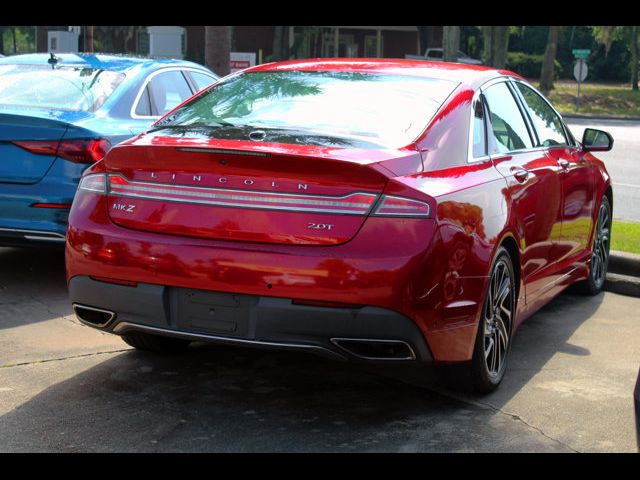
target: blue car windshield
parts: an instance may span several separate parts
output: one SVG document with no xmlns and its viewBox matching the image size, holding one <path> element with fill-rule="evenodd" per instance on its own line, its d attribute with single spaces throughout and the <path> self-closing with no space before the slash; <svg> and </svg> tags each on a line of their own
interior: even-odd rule
<svg viewBox="0 0 640 480">
<path fill-rule="evenodd" d="M 101 107 L 126 76 L 121 73 L 99 69 L 64 66 L 53 69 L 48 65 L 6 65 L 0 65 L 0 105 L 6 106 L 29 107 L 94 112 Z"/>
</svg>

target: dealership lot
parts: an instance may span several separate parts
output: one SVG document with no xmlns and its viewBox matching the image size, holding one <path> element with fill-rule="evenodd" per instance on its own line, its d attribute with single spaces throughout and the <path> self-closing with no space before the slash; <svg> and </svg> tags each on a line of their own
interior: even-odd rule
<svg viewBox="0 0 640 480">
<path fill-rule="evenodd" d="M 185 355 L 163 358 L 131 350 L 120 339 L 83 326 L 73 317 L 66 295 L 63 252 L 0 248 L 0 451 L 348 451 L 633 452 L 637 451 L 634 429 L 632 394 L 640 361 L 639 299 L 607 293 L 591 298 L 563 294 L 524 324 L 514 340 L 510 370 L 497 393 L 484 397 L 449 391 L 413 372 L 341 364 L 301 354 L 196 345 Z"/>
</svg>

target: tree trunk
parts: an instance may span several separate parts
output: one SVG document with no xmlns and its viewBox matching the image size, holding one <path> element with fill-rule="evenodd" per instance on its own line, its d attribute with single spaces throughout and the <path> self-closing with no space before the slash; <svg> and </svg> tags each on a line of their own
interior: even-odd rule
<svg viewBox="0 0 640 480">
<path fill-rule="evenodd" d="M 4 54 L 4 38 L 3 40 L 4 34 L 4 27 L 0 27 L 0 54 Z M 36 52 L 37 50 L 37 44 L 36 46 Z"/>
<path fill-rule="evenodd" d="M 630 60 L 631 67 L 631 78 L 632 90 L 638 91 L 638 71 L 640 67 L 638 55 L 639 53 L 640 30 L 640 26 L 631 26 L 631 62 Z"/>
<path fill-rule="evenodd" d="M 13 53 L 16 54 L 17 52 L 17 46 L 16 35 L 16 31 L 15 27 L 12 27 L 13 48 Z"/>
<path fill-rule="evenodd" d="M 94 51 L 94 27 L 92 26 L 85 26 L 85 43 L 84 48 L 85 52 L 89 53 L 93 53 Z"/>
<path fill-rule="evenodd" d="M 509 34 L 509 26 L 483 26 L 481 29 L 483 37 L 484 46 L 483 53 L 483 60 L 486 65 L 500 69 L 505 68 L 507 57 Z"/>
<path fill-rule="evenodd" d="M 443 60 L 446 62 L 457 62 L 460 39 L 460 26 L 443 26 Z"/>
<path fill-rule="evenodd" d="M 230 73 L 230 26 L 205 26 L 205 65 L 219 76 L 224 76 Z"/>
<path fill-rule="evenodd" d="M 548 40 L 542 66 L 540 80 L 540 88 L 543 92 L 547 93 L 554 88 L 553 82 L 554 78 L 554 65 L 557 52 L 557 48 L 560 26 L 549 26 Z"/>
</svg>

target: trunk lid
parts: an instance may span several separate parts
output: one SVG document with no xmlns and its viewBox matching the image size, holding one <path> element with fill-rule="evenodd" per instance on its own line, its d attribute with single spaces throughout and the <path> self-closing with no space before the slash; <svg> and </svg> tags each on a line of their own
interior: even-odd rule
<svg viewBox="0 0 640 480">
<path fill-rule="evenodd" d="M 56 154 L 48 154 L 36 153 L 20 146 L 15 143 L 23 141 L 23 145 L 28 146 L 30 142 L 51 142 L 53 151 L 55 151 L 55 144 L 65 137 L 65 133 L 70 134 L 69 130 L 75 131 L 77 128 L 65 121 L 59 119 L 67 116 L 67 112 L 62 112 L 47 110 L 27 109 L 29 114 L 15 112 L 4 108 L 0 115 L 0 183 L 34 184 L 41 180 L 47 173 L 56 158 Z M 74 119 L 85 118 L 89 115 L 84 112 L 68 112 Z M 82 128 L 77 131 L 82 132 Z"/>
<path fill-rule="evenodd" d="M 282 244 L 327 245 L 343 243 L 353 238 L 380 196 L 391 173 L 376 164 L 376 160 L 390 157 L 389 152 L 369 151 L 368 161 L 355 160 L 363 153 L 318 147 L 287 146 L 252 142 L 218 141 L 212 146 L 188 139 L 175 139 L 164 141 L 143 136 L 112 149 L 104 160 L 109 177 L 108 200 L 109 216 L 114 223 L 131 229 L 211 239 Z"/>
</svg>

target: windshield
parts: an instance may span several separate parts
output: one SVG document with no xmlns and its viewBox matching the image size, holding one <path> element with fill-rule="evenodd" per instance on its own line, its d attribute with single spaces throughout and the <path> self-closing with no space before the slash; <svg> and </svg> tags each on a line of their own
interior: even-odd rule
<svg viewBox="0 0 640 480">
<path fill-rule="evenodd" d="M 125 77 L 124 74 L 105 70 L 79 67 L 57 67 L 53 69 L 48 65 L 0 65 L 0 105 L 33 107 L 94 112 L 103 104 Z"/>
<path fill-rule="evenodd" d="M 156 128 L 177 127 L 182 128 L 207 126 L 229 132 L 230 127 L 244 128 L 251 127 L 267 130 L 274 129 L 295 131 L 297 135 L 279 136 L 281 143 L 318 144 L 316 136 L 356 139 L 382 146 L 395 148 L 408 145 L 423 131 L 440 106 L 458 84 L 452 81 L 409 76 L 347 72 L 319 72 L 288 71 L 284 72 L 250 72 L 231 77 L 186 104 L 156 124 Z"/>
</svg>

